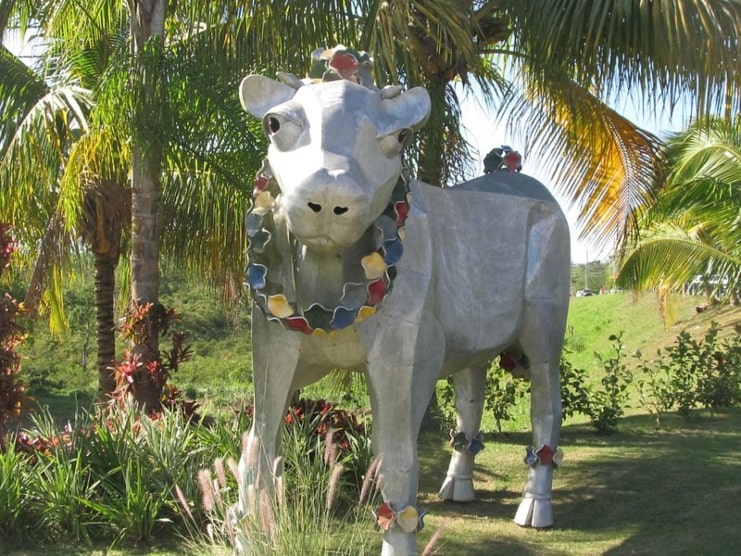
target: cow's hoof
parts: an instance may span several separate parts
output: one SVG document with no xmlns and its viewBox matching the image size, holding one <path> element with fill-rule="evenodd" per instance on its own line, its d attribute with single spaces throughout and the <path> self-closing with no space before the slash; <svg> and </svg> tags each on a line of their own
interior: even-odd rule
<svg viewBox="0 0 741 556">
<path fill-rule="evenodd" d="M 473 480 L 472 476 L 462 477 L 449 475 L 446 478 L 437 496 L 443 501 L 468 502 L 475 500 L 475 494 L 473 486 Z"/>
<path fill-rule="evenodd" d="M 554 523 L 551 499 L 538 499 L 529 497 L 525 497 L 521 502 L 515 515 L 514 522 L 519 525 L 524 527 L 543 528 L 551 527 Z"/>
</svg>

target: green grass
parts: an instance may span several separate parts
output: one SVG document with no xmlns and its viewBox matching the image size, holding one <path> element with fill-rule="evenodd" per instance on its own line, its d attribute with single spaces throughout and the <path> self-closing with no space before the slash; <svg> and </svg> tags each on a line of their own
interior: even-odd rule
<svg viewBox="0 0 741 556">
<path fill-rule="evenodd" d="M 631 554 L 723 554 L 735 552 L 741 541 L 741 530 L 738 526 L 737 500 L 741 490 L 738 479 L 741 467 L 741 411 L 735 409 L 716 417 L 704 417 L 692 425 L 676 417 L 666 429 L 656 431 L 646 416 L 624 418 L 620 434 L 599 437 L 582 423 L 564 427 L 561 444 L 565 452 L 564 465 L 556 471 L 554 482 L 555 527 L 547 532 L 522 529 L 512 523 L 526 471 L 522 461 L 525 447 L 530 441 L 529 433 L 508 433 L 501 435 L 486 435 L 486 448 L 477 458 L 478 470 L 475 477 L 479 501 L 465 505 L 441 503 L 433 499 L 437 483 L 444 474 L 445 459 L 436 455 L 445 449 L 436 438 L 423 437 L 423 503 L 430 511 L 432 528 L 446 521 L 448 532 L 442 554 Z"/>
<path fill-rule="evenodd" d="M 673 318 L 671 324 L 665 328 L 659 310 L 655 294 L 649 293 L 635 296 L 629 292 L 585 297 L 572 297 L 569 310 L 566 340 L 566 346 L 571 352 L 568 358 L 574 366 L 589 370 L 596 365 L 594 353 L 604 354 L 610 351 L 610 335 L 623 332 L 623 341 L 629 354 L 639 351 L 646 357 L 653 357 L 657 349 L 669 346 L 683 329 L 701 337 L 713 321 L 717 321 L 723 330 L 731 331 L 735 325 L 741 324 L 741 309 L 726 305 L 709 308 L 698 314 L 695 307 L 708 304 L 704 298 L 688 296 L 673 296 L 669 304 Z"/>
</svg>

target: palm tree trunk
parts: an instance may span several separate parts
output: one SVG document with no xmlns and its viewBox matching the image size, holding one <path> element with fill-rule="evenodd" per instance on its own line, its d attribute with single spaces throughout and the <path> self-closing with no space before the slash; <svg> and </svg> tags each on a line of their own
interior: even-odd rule
<svg viewBox="0 0 741 556">
<path fill-rule="evenodd" d="M 115 379 L 112 367 L 115 357 L 114 301 L 115 271 L 115 263 L 110 257 L 103 255 L 95 255 L 95 301 L 97 349 L 98 387 L 98 398 L 102 401 L 106 400 L 108 395 L 112 394 L 116 387 Z"/>
<path fill-rule="evenodd" d="M 162 150 L 157 122 L 162 109 L 157 99 L 157 81 L 160 76 L 152 68 L 158 66 L 156 57 L 161 56 L 166 8 L 166 0 L 128 0 L 131 16 L 133 67 L 131 77 L 137 101 L 134 108 L 134 132 L 132 147 L 132 200 L 131 287 L 132 300 L 140 304 L 159 304 L 159 292 L 160 184 L 160 177 L 162 162 Z M 141 373 L 140 382 L 135 390 L 135 402 L 145 411 L 158 408 L 160 392 L 147 373 Z M 143 364 L 159 359 L 159 331 L 153 321 L 152 326 L 140 344 L 132 346 L 132 351 L 140 357 Z"/>
<path fill-rule="evenodd" d="M 421 132 L 422 136 L 419 159 L 418 179 L 431 185 L 443 186 L 442 180 L 444 175 L 443 166 L 446 157 L 444 141 L 445 126 L 444 122 L 445 118 L 442 108 L 445 104 L 445 94 L 447 83 L 435 75 L 429 76 L 425 86 L 430 95 L 432 106 L 439 107 L 431 111 L 430 117 L 425 127 Z"/>
</svg>

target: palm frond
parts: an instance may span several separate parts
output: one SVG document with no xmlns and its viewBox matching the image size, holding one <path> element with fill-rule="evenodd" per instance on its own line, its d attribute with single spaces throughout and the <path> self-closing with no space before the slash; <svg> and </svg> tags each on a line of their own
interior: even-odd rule
<svg viewBox="0 0 741 556">
<path fill-rule="evenodd" d="M 697 275 L 722 277 L 728 280 L 728 291 L 737 291 L 741 285 L 739 281 L 739 270 L 741 266 L 741 258 L 738 253 L 730 253 L 683 235 L 676 229 L 674 236 L 656 237 L 639 243 L 622 263 L 617 279 L 619 285 L 639 290 L 662 288 L 680 291 Z"/>
<path fill-rule="evenodd" d="M 570 0 L 556 0 L 548 3 L 529 1 L 515 7 L 514 16 L 519 33 L 517 41 L 518 50 L 524 53 L 533 70 L 528 74 L 535 80 L 543 80 L 555 68 L 577 77 L 579 84 L 585 87 L 595 87 L 599 94 L 611 98 L 636 91 L 653 106 L 657 101 L 671 110 L 686 93 L 695 100 L 695 114 L 720 110 L 733 113 L 739 110 L 738 89 L 741 77 L 738 70 L 739 31 L 741 27 L 741 5 L 723 0 L 673 0 L 658 2 L 645 2 L 641 0 L 589 2 Z"/>
<path fill-rule="evenodd" d="M 553 187 L 578 207 L 582 237 L 590 237 L 594 243 L 603 246 L 619 246 L 635 234 L 640 211 L 651 204 L 662 157 L 662 145 L 658 138 L 634 125 L 587 90 L 570 80 L 562 78 L 551 83 L 548 91 L 518 91 L 514 87 L 500 108 L 500 115 L 507 118 L 509 130 L 515 135 L 524 136 L 526 156 L 540 161 L 544 167 L 552 169 Z"/>
</svg>

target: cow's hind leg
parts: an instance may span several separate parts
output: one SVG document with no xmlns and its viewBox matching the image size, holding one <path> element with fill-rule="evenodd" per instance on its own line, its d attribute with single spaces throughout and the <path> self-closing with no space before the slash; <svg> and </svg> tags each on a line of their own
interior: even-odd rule
<svg viewBox="0 0 741 556">
<path fill-rule="evenodd" d="M 526 462 L 530 468 L 522 499 L 514 520 L 519 525 L 540 528 L 553 526 L 551 495 L 555 453 L 558 447 L 562 414 L 560 387 L 560 355 L 562 347 L 563 327 L 561 323 L 564 310 L 561 304 L 541 301 L 537 305 L 527 302 L 523 320 L 523 327 L 519 342 L 529 362 L 531 378 L 531 418 L 533 430 L 533 446 L 527 449 Z"/>
<path fill-rule="evenodd" d="M 457 426 L 456 430 L 451 432 L 451 443 L 454 449 L 445 480 L 438 495 L 441 499 L 459 502 L 465 502 L 475 500 L 475 495 L 473 485 L 474 456 L 483 448 L 479 430 L 482 417 L 485 391 L 487 366 L 467 368 L 456 373 L 452 376 L 455 393 L 455 405 L 457 418 L 456 422 Z"/>
</svg>

